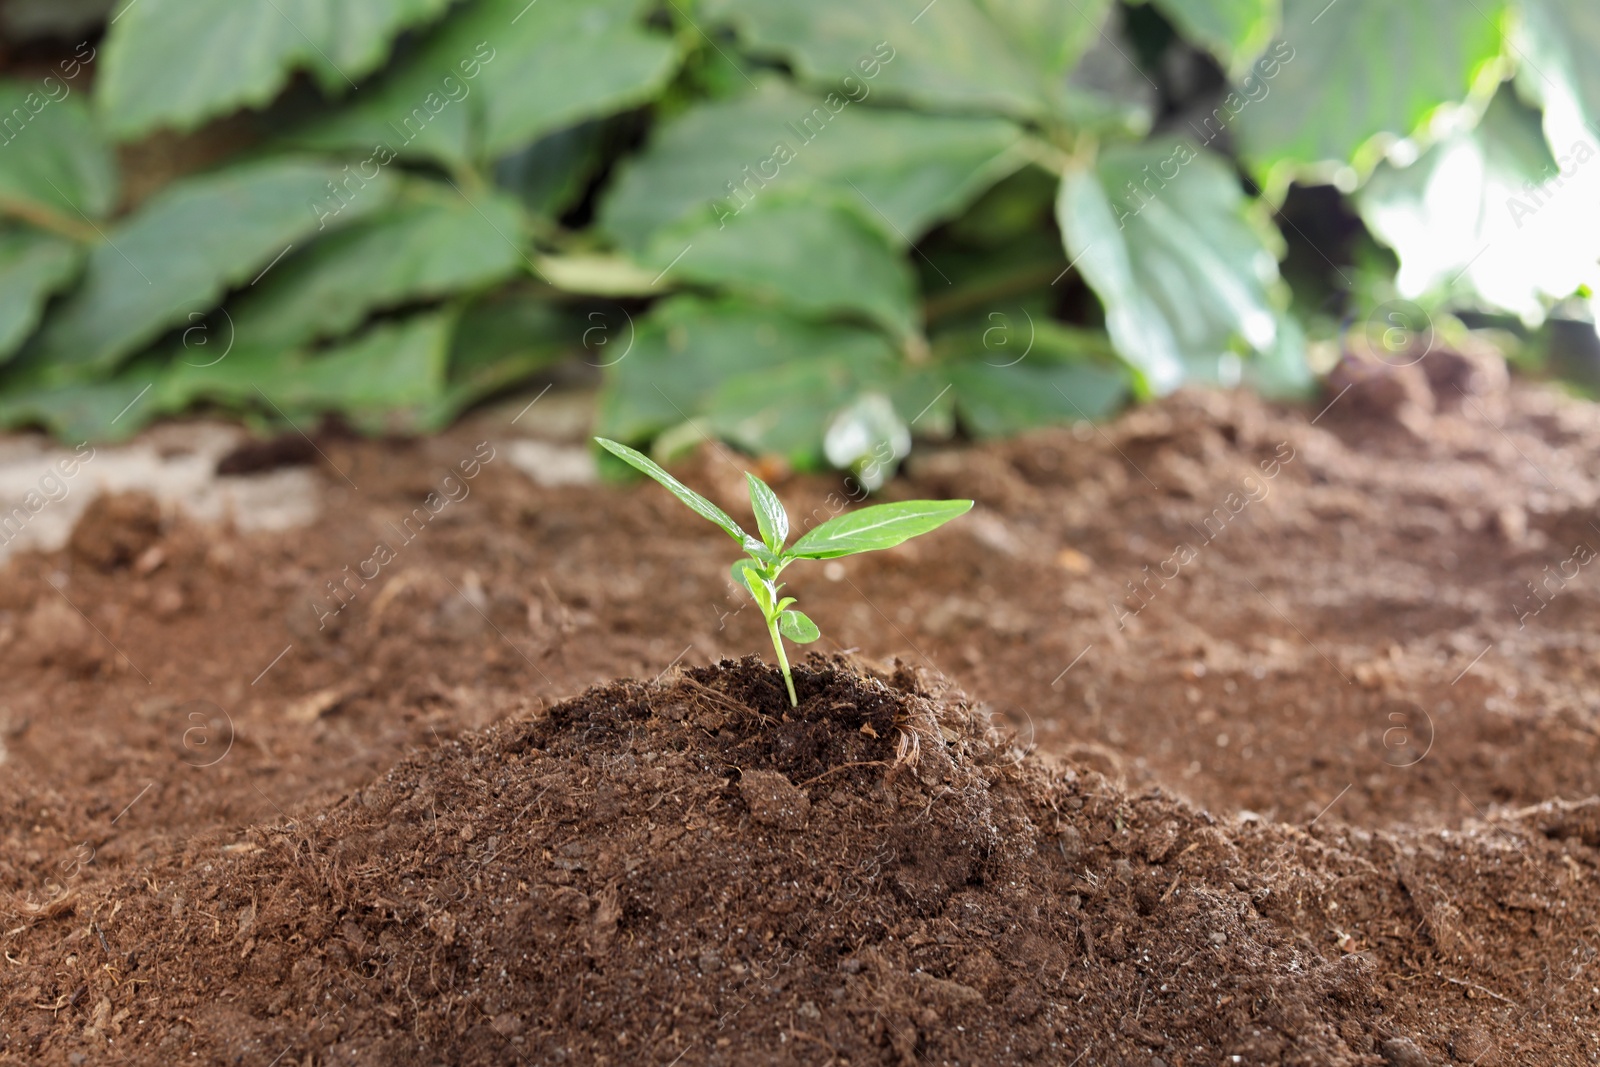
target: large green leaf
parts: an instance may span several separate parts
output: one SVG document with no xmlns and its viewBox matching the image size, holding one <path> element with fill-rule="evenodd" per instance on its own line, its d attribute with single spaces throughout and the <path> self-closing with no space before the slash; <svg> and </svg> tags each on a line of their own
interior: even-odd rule
<svg viewBox="0 0 1600 1067">
<path fill-rule="evenodd" d="M 795 194 L 815 189 L 852 198 L 872 224 L 899 246 L 915 239 L 931 223 L 954 214 L 1022 161 L 1017 151 L 1021 130 L 999 119 L 945 117 L 847 104 L 834 110 L 821 98 L 804 95 L 776 81 L 769 81 L 742 98 L 696 107 L 659 128 L 648 150 L 624 169 L 602 209 L 603 225 L 631 249 L 644 249 L 656 232 L 693 214 L 713 225 L 780 190 Z"/>
<path fill-rule="evenodd" d="M 1185 37 L 1207 48 L 1221 60 L 1235 76 L 1241 75 L 1254 57 L 1262 51 L 1278 29 L 1281 13 L 1280 0 L 1150 0 Z"/>
<path fill-rule="evenodd" d="M 83 384 L 60 385 L 44 383 L 34 375 L 25 380 L 8 380 L 0 393 L 0 428 L 42 427 L 64 442 L 119 440 L 128 438 L 160 412 L 148 408 L 150 377 L 138 378 L 125 374 L 112 379 Z"/>
<path fill-rule="evenodd" d="M 1130 53 L 1138 51 L 1124 34 L 1107 30 L 1096 39 L 1069 72 L 1061 100 L 1061 111 L 1070 128 L 1106 141 L 1139 139 L 1149 132 L 1155 115 L 1161 104 L 1161 95 L 1153 78 L 1147 74 Z"/>
<path fill-rule="evenodd" d="M 931 531 L 970 510 L 974 503 L 970 500 L 913 500 L 865 507 L 834 518 L 811 530 L 796 542 L 786 555 L 800 558 L 827 559 L 893 547 L 908 539 Z"/>
<path fill-rule="evenodd" d="M 876 359 L 866 345 L 855 346 L 865 350 L 860 358 L 852 358 L 839 349 L 818 349 L 807 358 L 767 370 L 729 375 L 704 400 L 705 425 L 710 432 L 756 454 L 782 456 L 798 469 L 816 469 L 825 466 L 826 454 L 824 432 L 830 418 L 867 390 L 886 392 L 900 367 L 885 348 Z"/>
<path fill-rule="evenodd" d="M 396 33 L 438 16 L 452 0 L 128 0 L 110 25 L 96 91 L 98 103 L 112 132 L 129 139 L 161 126 L 190 130 L 208 118 L 242 107 L 262 107 L 280 93 L 295 69 L 309 69 L 326 91 L 355 91 L 357 82 L 382 62 Z"/>
<path fill-rule="evenodd" d="M 109 212 L 116 194 L 116 173 L 110 153 L 99 137 L 87 110 L 71 92 L 71 84 L 52 75 L 37 83 L 0 82 L 0 212 L 58 228 L 91 230 L 82 217 L 99 218 Z"/>
<path fill-rule="evenodd" d="M 357 428 L 370 432 L 413 433 L 435 428 L 430 418 L 445 383 L 455 312 L 428 312 L 374 325 L 345 342 L 314 353 L 239 344 L 218 361 L 197 362 L 173 352 L 163 364 L 142 356 L 123 375 L 135 375 L 149 362 L 159 367 L 154 392 L 144 401 L 159 411 L 175 413 L 202 399 L 237 408 L 255 407 L 274 419 L 309 420 L 324 412 L 338 412 Z"/>
<path fill-rule="evenodd" d="M 645 440 L 706 413 L 709 402 L 719 390 L 747 390 L 719 409 L 719 417 L 732 427 L 766 425 L 766 409 L 776 407 L 779 416 L 800 406 L 780 375 L 824 365 L 818 354 L 828 355 L 827 365 L 861 373 L 868 368 L 893 367 L 897 356 L 885 337 L 876 331 L 843 325 L 806 322 L 774 309 L 734 302 L 708 301 L 694 296 L 679 296 L 659 303 L 638 326 L 631 343 L 618 336 L 606 347 L 606 382 L 599 401 L 598 428 L 604 435 L 634 441 Z M 738 408 L 751 394 L 762 401 L 758 408 Z M 821 422 L 818 418 L 807 431 L 820 442 Z M 849 397 L 835 395 L 834 408 Z"/>
<path fill-rule="evenodd" d="M 909 336 L 917 329 L 915 279 L 903 256 L 861 214 L 863 209 L 839 198 L 800 197 L 777 192 L 718 223 L 674 227 L 658 234 L 643 259 L 673 277 L 714 285 L 763 302 L 781 305 L 809 314 L 852 312 L 871 319 L 899 336 Z"/>
<path fill-rule="evenodd" d="M 173 183 L 108 232 L 107 240 L 92 249 L 84 282 L 52 315 L 41 335 L 38 357 L 66 374 L 107 369 L 169 326 L 215 306 L 227 287 L 251 280 L 274 259 L 330 221 L 325 202 L 344 205 L 336 220 L 344 224 L 385 205 L 393 191 L 388 176 L 380 174 L 340 202 L 328 190 L 345 176 L 334 166 L 293 159 L 275 159 Z"/>
<path fill-rule="evenodd" d="M 587 0 L 583 3 L 516 0 L 479 0 L 449 19 L 412 54 L 345 109 L 308 127 L 294 139 L 310 146 L 368 151 L 381 144 L 394 154 L 460 163 L 493 159 L 526 146 L 545 135 L 585 120 L 644 103 L 667 82 L 678 63 L 673 42 L 644 28 L 640 18 L 641 0 Z"/>
<path fill-rule="evenodd" d="M 1056 364 L 1028 361 L 1009 366 L 970 361 L 946 367 L 958 415 L 964 427 L 975 437 L 989 438 L 1005 436 L 1044 426 L 1065 424 L 1084 419 L 1101 419 L 1115 412 L 1126 400 L 1129 392 L 1126 372 L 1094 363 Z"/>
<path fill-rule="evenodd" d="M 1276 312 L 1267 291 L 1277 280 L 1276 261 L 1245 217 L 1245 197 L 1234 174 L 1222 160 L 1181 143 L 1175 147 L 1159 144 L 1114 147 L 1101 153 L 1092 169 L 1072 170 L 1064 177 L 1056 210 L 1068 253 L 1104 305 L 1107 329 L 1115 346 L 1157 392 L 1169 391 L 1190 376 L 1227 380 L 1221 367 L 1236 359 L 1241 344 L 1259 352 L 1277 341 Z"/>
<path fill-rule="evenodd" d="M 1502 44 L 1501 22 L 1506 0 L 1412 0 L 1401 5 L 1385 0 L 1284 0 L 1284 29 L 1266 56 L 1279 64 L 1275 72 L 1262 80 L 1269 90 L 1263 98 L 1249 102 L 1236 119 L 1242 152 L 1273 189 L 1282 189 L 1297 170 L 1325 163 L 1337 167 L 1375 164 L 1376 155 L 1359 151 L 1376 135 L 1408 136 L 1418 129 L 1438 106 L 1464 99 L 1480 71 L 1500 55 Z"/>
<path fill-rule="evenodd" d="M 238 301 L 231 314 L 240 336 L 251 345 L 290 347 L 349 332 L 371 311 L 415 300 L 437 298 L 504 279 L 526 264 L 521 248 L 523 223 L 517 202 L 500 194 L 481 195 L 473 201 L 447 187 L 417 182 L 406 189 L 397 204 L 321 239 L 284 259 Z"/>
<path fill-rule="evenodd" d="M 28 229 L 0 228 L 0 363 L 4 362 L 37 326 L 45 299 L 77 276 L 82 257 L 80 249 L 69 241 Z"/>
<path fill-rule="evenodd" d="M 1315 390 L 1318 381 L 1307 363 L 1305 332 L 1293 315 L 1286 312 L 1279 315 L 1277 341 L 1270 349 L 1245 362 L 1242 375 L 1243 385 L 1270 399 L 1283 400 L 1308 400 Z"/>
<path fill-rule="evenodd" d="M 1032 61 L 1033 69 L 1044 78 L 1047 92 L 1054 88 L 1053 82 L 1069 71 L 1079 59 L 1092 49 L 1108 40 L 1108 18 L 1114 6 L 1108 0 L 974 0 L 975 6 L 984 12 L 1004 36 L 1011 48 Z"/>
<path fill-rule="evenodd" d="M 499 160 L 495 167 L 495 179 L 500 186 L 515 193 L 527 210 L 541 216 L 556 218 L 572 206 L 585 192 L 589 183 L 607 167 L 609 159 L 623 147 L 619 121 L 590 120 L 545 136 L 525 148 Z"/>
<path fill-rule="evenodd" d="M 1517 71 L 1518 87 L 1543 105 L 1545 129 L 1553 146 L 1567 146 L 1579 139 L 1593 140 L 1600 132 L 1600 67 L 1594 60 L 1600 52 L 1600 6 L 1590 0 L 1521 0 L 1521 20 L 1516 52 L 1523 60 Z"/>
<path fill-rule="evenodd" d="M 1064 325 L 1052 318 L 1048 294 L 1018 291 L 1016 303 L 999 305 L 1007 310 L 997 310 L 993 296 L 972 312 L 945 319 L 931 338 L 934 357 L 941 363 L 976 361 L 1002 367 L 1024 363 L 1056 365 L 1096 361 L 1109 365 L 1122 363 L 1122 358 L 1103 330 Z M 1065 267 L 1064 263 L 1055 268 L 1057 276 Z"/>
<path fill-rule="evenodd" d="M 375 325 L 356 338 L 306 358 L 293 373 L 260 385 L 272 402 L 287 410 L 339 411 L 360 428 L 372 432 L 411 432 L 421 428 L 418 418 L 443 390 L 455 316 L 450 312 L 435 312 Z"/>
<path fill-rule="evenodd" d="M 1593 138 L 1582 139 L 1553 157 L 1541 132 L 1539 115 L 1519 103 L 1507 85 L 1497 94 L 1477 128 L 1455 134 L 1431 148 L 1406 169 L 1382 164 L 1356 200 L 1371 232 L 1396 251 L 1401 262 L 1395 285 L 1404 298 L 1453 289 L 1535 322 L 1543 317 L 1547 301 L 1566 297 L 1583 285 L 1600 290 L 1600 155 Z"/>
<path fill-rule="evenodd" d="M 505 58 L 504 54 L 487 45 L 466 44 L 454 31 L 459 19 L 451 19 L 420 48 L 371 81 L 367 89 L 340 108 L 330 111 L 320 110 L 303 125 L 282 134 L 286 144 L 308 149 L 361 154 L 363 167 L 386 166 L 397 158 L 440 162 L 457 169 L 475 161 L 481 130 L 481 83 L 486 59 L 490 65 Z"/>
<path fill-rule="evenodd" d="M 469 405 L 526 379 L 530 375 L 580 351 L 584 328 L 592 328 L 592 320 L 582 320 L 512 286 L 466 306 L 459 316 L 452 341 L 446 383 L 441 393 L 436 397 L 423 421 L 431 429 L 441 429 Z"/>
<path fill-rule="evenodd" d="M 943 0 L 931 5 L 919 0 L 824 0 L 804 5 L 787 0 L 725 0 L 711 9 L 729 18 L 755 50 L 789 59 L 804 82 L 859 103 L 877 95 L 930 108 L 982 109 L 1026 118 L 1047 110 L 1058 89 L 1059 77 L 1094 39 L 1110 5 L 1106 0 Z"/>
<path fill-rule="evenodd" d="M 495 0 L 475 10 L 479 29 L 507 53 L 507 63 L 485 66 L 482 85 L 484 120 L 482 155 L 493 158 L 530 143 L 541 136 L 577 122 L 645 102 L 669 79 L 677 63 L 677 51 L 670 40 L 644 30 L 639 20 L 641 0 L 587 0 L 583 3 L 528 5 L 522 0 Z M 509 28 L 501 28 L 506 17 L 514 18 Z"/>
<path fill-rule="evenodd" d="M 237 344 L 213 351 L 209 342 L 203 351 L 184 347 L 181 339 L 135 357 L 118 375 L 133 381 L 143 374 L 146 381 L 155 381 L 154 390 L 138 404 L 138 412 L 177 412 L 203 400 L 235 411 L 261 407 L 276 415 L 262 397 L 294 407 L 294 400 L 278 391 L 278 385 L 299 376 L 306 356 L 302 351 Z M 309 416 L 311 412 L 297 407 L 294 415 Z"/>
</svg>

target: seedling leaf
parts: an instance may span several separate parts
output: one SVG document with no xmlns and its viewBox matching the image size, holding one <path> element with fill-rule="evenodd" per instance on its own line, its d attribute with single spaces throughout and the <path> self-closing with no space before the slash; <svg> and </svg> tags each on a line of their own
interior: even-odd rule
<svg viewBox="0 0 1600 1067">
<path fill-rule="evenodd" d="M 752 566 L 746 573 L 746 585 L 763 616 L 769 618 L 777 612 L 775 602 L 777 598 L 772 581 L 762 576 L 758 568 Z"/>
<path fill-rule="evenodd" d="M 779 630 L 783 636 L 799 644 L 806 644 L 818 640 L 821 636 L 818 628 L 806 615 L 796 610 L 783 610 L 779 616 Z"/>
<path fill-rule="evenodd" d="M 912 537 L 926 533 L 971 509 L 972 500 L 917 500 L 870 506 L 842 515 L 822 524 L 801 537 L 785 555 L 792 558 L 828 559 L 892 547 Z"/>
<path fill-rule="evenodd" d="M 789 521 L 785 510 L 775 492 L 753 473 L 746 472 L 752 506 L 755 513 L 762 538 L 773 552 L 781 552 L 789 531 Z"/>
<path fill-rule="evenodd" d="M 616 456 L 650 477 L 665 487 L 696 513 L 719 526 L 749 551 L 747 543 L 754 541 L 732 518 L 710 501 L 678 481 L 660 466 L 635 449 L 612 440 L 596 437 L 596 442 Z"/>
<path fill-rule="evenodd" d="M 709 501 L 687 488 L 638 451 L 605 438 L 594 439 L 609 451 L 660 483 L 692 509 L 734 536 L 749 557 L 735 561 L 729 570 L 733 582 L 747 589 L 766 623 L 791 704 L 798 707 L 798 697 L 783 638 L 805 645 L 821 638 L 819 628 L 804 613 L 791 609 L 794 596 L 779 597 L 784 585 L 777 579 L 787 565 L 800 558 L 822 559 L 891 547 L 968 511 L 974 503 L 969 500 L 935 501 L 924 500 L 873 506 L 831 520 L 802 537 L 790 552 L 782 548 L 790 530 L 787 513 L 774 491 L 756 476 L 746 472 L 752 503 L 763 541 L 746 534 L 732 519 Z"/>
<path fill-rule="evenodd" d="M 771 566 L 777 563 L 780 557 L 755 537 L 745 534 L 741 543 L 744 550 L 758 561 L 764 565 Z"/>
</svg>

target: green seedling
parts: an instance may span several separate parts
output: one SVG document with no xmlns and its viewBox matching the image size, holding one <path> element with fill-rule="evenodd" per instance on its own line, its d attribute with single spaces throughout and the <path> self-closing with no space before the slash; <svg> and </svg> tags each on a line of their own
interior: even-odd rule
<svg viewBox="0 0 1600 1067">
<path fill-rule="evenodd" d="M 803 645 L 820 639 L 820 629 L 803 613 L 792 608 L 795 597 L 779 597 L 784 587 L 777 579 L 787 565 L 801 559 L 825 560 L 893 547 L 915 536 L 927 533 L 971 509 L 973 500 L 917 500 L 869 506 L 832 518 L 804 534 L 791 547 L 784 547 L 790 531 L 788 515 L 774 491 L 755 475 L 746 471 L 751 501 L 761 537 L 753 537 L 711 501 L 690 489 L 636 449 L 604 438 L 595 439 L 602 447 L 664 486 L 689 508 L 733 537 L 750 558 L 736 560 L 731 569 L 733 580 L 748 591 L 764 616 L 793 706 L 799 705 L 782 637 Z"/>
</svg>

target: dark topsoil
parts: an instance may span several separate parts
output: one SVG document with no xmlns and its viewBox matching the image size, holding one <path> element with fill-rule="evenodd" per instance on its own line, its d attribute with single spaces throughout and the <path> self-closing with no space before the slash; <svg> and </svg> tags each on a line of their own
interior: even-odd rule
<svg viewBox="0 0 1600 1067">
<path fill-rule="evenodd" d="M 837 645 L 796 670 L 803 706 L 789 710 L 778 675 L 751 659 L 702 665 L 764 647 L 763 627 L 726 586 L 727 542 L 658 491 L 535 487 L 500 459 L 321 630 L 327 589 L 482 440 L 508 445 L 504 416 L 414 446 L 325 440 L 327 517 L 310 530 L 248 536 L 200 529 L 134 498 L 105 499 L 86 515 L 68 551 L 16 559 L 0 589 L 0 1063 L 670 1063 L 1583 1064 L 1600 1060 L 1600 701 L 1593 630 L 1600 412 L 1458 365 L 1456 376 L 1362 379 L 1323 414 L 1213 393 L 1177 396 L 1104 428 L 1052 431 L 1001 445 L 923 455 L 894 494 L 977 498 L 972 516 L 902 548 L 796 573 L 792 589 Z M 740 514 L 738 473 L 709 451 L 683 474 Z M 828 483 L 773 474 L 803 514 L 828 512 Z"/>
</svg>

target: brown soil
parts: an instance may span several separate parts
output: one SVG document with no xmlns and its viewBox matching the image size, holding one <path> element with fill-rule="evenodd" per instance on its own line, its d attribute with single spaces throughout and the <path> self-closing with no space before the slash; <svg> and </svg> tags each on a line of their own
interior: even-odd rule
<svg viewBox="0 0 1600 1067">
<path fill-rule="evenodd" d="M 975 497 L 975 513 L 926 540 L 795 574 L 791 589 L 833 642 L 863 658 L 814 660 L 798 674 L 804 707 L 785 716 L 780 679 L 751 661 L 694 667 L 763 648 L 764 629 L 726 584 L 727 543 L 657 489 L 538 488 L 476 443 L 508 441 L 505 415 L 411 446 L 325 440 L 327 518 L 310 530 L 248 536 L 199 528 L 135 500 L 109 500 L 87 513 L 68 551 L 14 559 L 0 588 L 0 1063 L 916 1063 L 1251 1064 L 1594 1063 L 1600 1056 L 1600 761 L 1593 619 L 1600 412 L 1549 392 L 1472 378 L 1355 385 L 1326 411 L 1277 409 L 1240 395 L 1184 394 L 1100 428 L 1052 431 L 1001 445 L 923 454 L 890 494 Z M 476 456 L 482 469 L 409 543 L 390 529 Z M 743 510 L 736 469 L 710 450 L 682 473 L 731 510 Z M 381 539 L 395 551 L 341 608 L 328 584 L 360 571 Z M 797 516 L 829 514 L 832 484 L 789 478 Z"/>
</svg>

